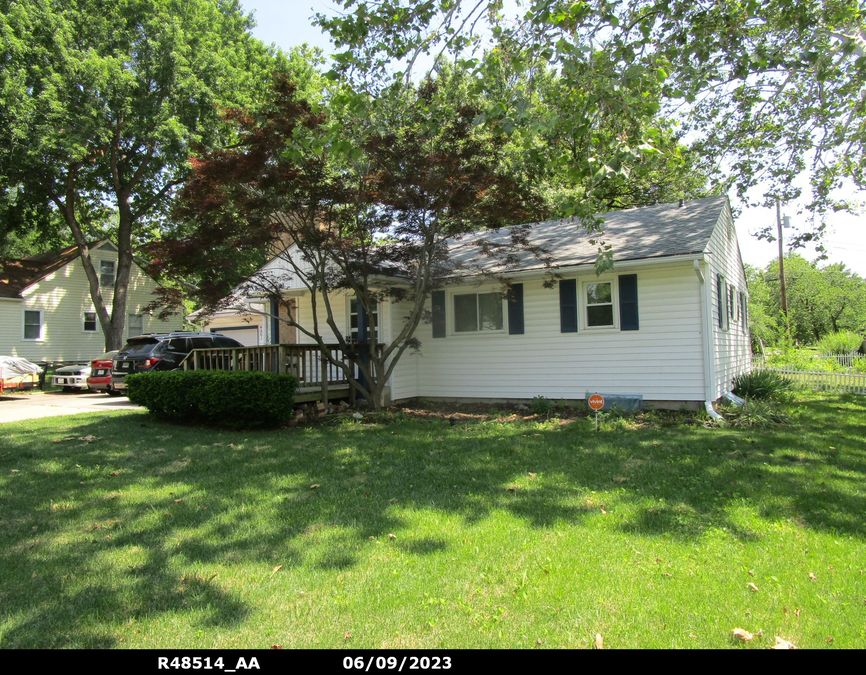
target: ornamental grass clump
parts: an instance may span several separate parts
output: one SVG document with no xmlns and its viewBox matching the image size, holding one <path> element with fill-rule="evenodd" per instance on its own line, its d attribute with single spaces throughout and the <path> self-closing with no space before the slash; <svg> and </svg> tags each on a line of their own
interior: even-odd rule
<svg viewBox="0 0 866 675">
<path fill-rule="evenodd" d="M 130 375 L 126 378 L 130 400 L 143 406 L 158 417 L 177 422 L 240 429 L 276 427 L 288 422 L 294 414 L 294 396 L 298 380 L 290 375 L 240 371 L 166 371 Z"/>
<path fill-rule="evenodd" d="M 791 382 L 781 375 L 772 371 L 760 370 L 739 375 L 733 379 L 733 393 L 747 399 L 770 400 L 782 400 L 788 396 L 792 388 Z"/>
<path fill-rule="evenodd" d="M 784 411 L 779 409 L 775 401 L 748 400 L 744 406 L 732 406 L 724 410 L 723 415 L 727 423 L 734 427 L 745 428 L 773 428 L 791 424 L 791 417 Z"/>
</svg>

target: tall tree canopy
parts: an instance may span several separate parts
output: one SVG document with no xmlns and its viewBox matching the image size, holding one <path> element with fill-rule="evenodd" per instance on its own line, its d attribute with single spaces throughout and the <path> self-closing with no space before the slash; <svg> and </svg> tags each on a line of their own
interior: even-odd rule
<svg viewBox="0 0 866 675">
<path fill-rule="evenodd" d="M 524 3 L 519 16 L 505 15 L 503 0 L 379 0 L 375 2 L 339 1 L 345 12 L 317 19 L 343 51 L 337 54 L 333 73 L 381 91 L 383 85 L 404 78 L 426 58 L 441 62 L 443 55 L 454 54 L 461 66 L 483 75 L 482 60 L 469 55 L 483 36 L 492 36 L 494 47 L 513 60 L 511 64 L 528 72 L 547 62 L 573 87 L 572 114 L 539 121 L 557 134 L 595 134 L 602 126 L 620 127 L 620 133 L 607 136 L 581 161 L 573 161 L 569 172 L 576 182 L 613 176 L 631 166 L 663 136 L 663 128 L 651 122 L 658 112 L 680 120 L 695 139 L 694 147 L 707 172 L 746 198 L 757 185 L 762 187 L 761 201 L 800 197 L 799 179 L 806 178 L 813 227 L 800 234 L 799 241 L 820 238 L 826 213 L 848 206 L 837 199 L 837 188 L 850 184 L 862 189 L 866 178 L 866 17 L 861 0 L 631 0 L 623 3 L 609 0 L 533 0 Z M 501 96 L 499 117 L 519 120 L 524 107 L 521 98 Z M 592 207 L 593 193 L 578 199 Z"/>
<path fill-rule="evenodd" d="M 848 330 L 862 334 L 866 333 L 866 281 L 840 263 L 821 266 L 796 254 L 788 254 L 784 261 L 790 337 L 802 344 L 813 344 L 829 333 Z M 778 260 L 773 260 L 764 270 L 749 268 L 748 273 L 752 334 L 768 345 L 778 345 L 786 336 L 786 324 L 782 316 Z"/>
<path fill-rule="evenodd" d="M 251 104 L 263 90 L 275 65 L 274 56 L 250 34 L 251 20 L 241 12 L 238 0 L 0 0 L 0 179 L 6 195 L 0 202 L 0 233 L 66 227 L 79 248 L 108 350 L 122 346 L 134 236 L 161 219 L 175 188 L 187 178 L 190 148 L 226 139 L 219 108 Z M 109 215 L 115 219 L 112 233 L 120 252 L 110 312 L 87 246 L 94 227 Z"/>
</svg>

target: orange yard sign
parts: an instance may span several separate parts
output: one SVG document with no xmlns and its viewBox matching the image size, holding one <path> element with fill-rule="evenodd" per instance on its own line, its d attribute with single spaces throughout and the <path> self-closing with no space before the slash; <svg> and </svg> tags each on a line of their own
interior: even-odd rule
<svg viewBox="0 0 866 675">
<path fill-rule="evenodd" d="M 588 404 L 590 408 L 597 411 L 601 409 L 604 405 L 604 398 L 600 395 L 596 394 L 591 396 L 588 400 Z"/>
</svg>

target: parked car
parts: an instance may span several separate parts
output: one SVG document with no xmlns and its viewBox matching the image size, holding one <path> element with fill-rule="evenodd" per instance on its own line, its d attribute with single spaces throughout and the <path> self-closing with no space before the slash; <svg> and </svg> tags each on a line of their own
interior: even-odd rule
<svg viewBox="0 0 866 675">
<path fill-rule="evenodd" d="M 64 391 L 83 390 L 87 388 L 87 379 L 91 372 L 91 367 L 89 363 L 87 364 L 74 364 L 57 368 L 51 378 L 51 385 L 57 387 L 63 387 Z"/>
<path fill-rule="evenodd" d="M 110 395 L 120 395 L 121 393 L 113 388 L 111 383 L 113 364 L 113 360 L 119 350 L 113 350 L 102 355 L 91 361 L 90 365 L 91 371 L 90 375 L 87 379 L 87 386 L 93 391 L 98 392 L 102 391 Z"/>
<path fill-rule="evenodd" d="M 127 374 L 164 370 L 177 370 L 185 358 L 193 349 L 229 348 L 244 347 L 241 343 L 218 333 L 186 332 L 179 331 L 167 334 L 150 334 L 130 338 L 127 343 L 116 355 L 113 364 L 111 384 L 113 390 L 121 392 L 126 389 L 125 378 Z"/>
</svg>

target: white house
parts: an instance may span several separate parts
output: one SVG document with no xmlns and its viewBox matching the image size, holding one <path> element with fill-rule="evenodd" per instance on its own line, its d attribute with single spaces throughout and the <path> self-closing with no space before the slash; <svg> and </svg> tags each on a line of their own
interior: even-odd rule
<svg viewBox="0 0 866 675">
<path fill-rule="evenodd" d="M 527 256 L 519 269 L 507 271 L 514 292 L 511 301 L 504 298 L 498 285 L 480 276 L 462 278 L 432 294 L 429 306 L 433 323 L 421 324 L 415 336 L 423 343 L 419 353 L 405 352 L 389 384 L 391 399 L 435 398 L 527 400 L 540 395 L 553 399 L 582 400 L 591 392 L 641 397 L 647 405 L 679 406 L 712 403 L 731 390 L 731 378 L 750 369 L 751 356 L 747 307 L 748 291 L 729 202 L 725 196 L 605 213 L 602 239 L 613 246 L 615 268 L 596 277 L 597 247 L 579 224 L 567 219 L 534 224 L 531 239 L 550 249 L 559 278 L 553 288 L 544 288 L 544 266 Z M 379 342 L 388 342 L 399 330 L 408 306 L 385 302 L 378 307 Z M 297 280 L 284 293 L 295 300 L 299 324 L 313 325 L 308 294 Z M 356 319 L 353 298 L 345 297 L 340 330 L 348 336 Z M 450 248 L 457 260 L 478 255 L 476 247 L 464 240 Z M 286 265 L 276 258 L 263 269 L 276 272 Z M 273 343 L 273 329 L 264 321 L 265 342 Z M 311 342 L 300 331 L 297 342 Z M 321 315 L 319 325 L 327 328 Z"/>
<path fill-rule="evenodd" d="M 105 341 L 90 294 L 89 286 L 77 247 L 73 246 L 58 252 L 51 252 L 22 259 L 0 261 L 0 354 L 26 358 L 31 361 L 88 361 L 104 352 Z M 163 322 L 143 312 L 143 308 L 154 300 L 153 291 L 159 286 L 135 264 L 131 269 L 127 305 L 126 337 L 152 332 L 167 332 L 180 327 L 180 317 L 173 321 Z M 117 261 L 117 248 L 111 241 L 101 240 L 90 247 L 105 302 L 110 308 L 113 298 Z"/>
</svg>

